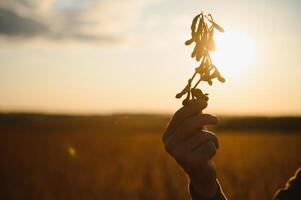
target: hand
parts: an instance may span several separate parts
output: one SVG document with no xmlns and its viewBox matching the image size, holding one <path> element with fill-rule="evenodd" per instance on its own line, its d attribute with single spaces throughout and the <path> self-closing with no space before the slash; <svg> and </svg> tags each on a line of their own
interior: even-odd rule
<svg viewBox="0 0 301 200">
<path fill-rule="evenodd" d="M 217 193 L 216 172 L 214 163 L 211 159 L 215 154 L 218 147 L 218 141 L 215 134 L 204 129 L 204 125 L 217 124 L 217 118 L 208 114 L 200 114 L 203 109 L 207 107 L 207 101 L 203 100 L 198 100 L 192 99 L 188 105 L 184 106 L 175 113 L 163 135 L 163 141 L 166 150 L 177 162 L 184 170 L 190 178 L 192 189 L 201 197 L 207 199 L 211 198 Z"/>
</svg>

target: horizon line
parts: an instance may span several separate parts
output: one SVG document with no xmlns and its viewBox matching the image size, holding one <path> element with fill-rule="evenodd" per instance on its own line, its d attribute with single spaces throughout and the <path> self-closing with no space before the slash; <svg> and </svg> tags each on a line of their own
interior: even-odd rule
<svg viewBox="0 0 301 200">
<path fill-rule="evenodd" d="M 163 112 L 160 113 L 156 112 L 137 112 L 129 111 L 123 112 L 125 111 L 119 112 L 94 112 L 96 113 L 88 112 L 63 112 L 43 111 L 19 111 L 15 110 L 9 111 L 1 111 L 0 109 L 0 115 L 39 115 L 60 116 L 70 116 L 70 117 L 74 116 L 91 117 L 104 116 L 125 115 L 141 115 L 166 116 L 170 116 L 174 113 L 170 112 L 171 113 Z M 277 114 L 273 115 L 269 114 L 260 114 L 256 115 L 252 114 L 215 114 L 216 116 L 227 117 L 255 117 L 276 118 L 287 118 L 285 117 L 292 118 L 301 118 L 301 114 Z"/>
</svg>

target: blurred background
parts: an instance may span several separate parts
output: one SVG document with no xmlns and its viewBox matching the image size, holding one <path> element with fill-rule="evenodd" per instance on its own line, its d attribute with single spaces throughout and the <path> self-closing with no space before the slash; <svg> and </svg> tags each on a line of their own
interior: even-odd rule
<svg viewBox="0 0 301 200">
<path fill-rule="evenodd" d="M 219 135 L 221 147 L 216 157 L 219 179 L 229 199 L 270 199 L 301 164 L 301 103 L 301 69 L 299 57 L 301 52 L 300 1 L 296 0 L 211 1 L 189 0 L 183 1 L 161 0 L 65 0 L 0 0 L 0 195 L 0 199 L 188 199 L 186 188 L 186 177 L 173 160 L 164 153 L 160 137 L 171 116 L 182 104 L 174 97 L 184 86 L 198 64 L 190 56 L 192 49 L 183 44 L 190 36 L 190 26 L 192 18 L 202 11 L 213 14 L 214 20 L 226 30 L 224 34 L 215 33 L 217 51 L 212 53 L 213 61 L 226 79 L 225 85 L 215 81 L 209 88 L 204 82 L 201 86 L 209 95 L 209 107 L 204 111 L 220 117 L 220 124 L 212 129 Z"/>
</svg>

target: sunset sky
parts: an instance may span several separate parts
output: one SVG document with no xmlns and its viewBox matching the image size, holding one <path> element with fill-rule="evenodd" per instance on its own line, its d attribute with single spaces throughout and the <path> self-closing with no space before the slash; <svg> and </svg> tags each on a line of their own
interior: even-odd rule
<svg viewBox="0 0 301 200">
<path fill-rule="evenodd" d="M 201 84 L 201 88 L 210 94 L 209 106 L 206 111 L 215 114 L 238 115 L 301 115 L 301 37 L 300 14 L 301 0 L 255 0 L 251 1 L 235 0 L 182 0 L 67 0 L 63 1 L 53 0 L 0 0 L 0 112 L 32 112 L 94 114 L 129 112 L 134 113 L 172 113 L 181 106 L 181 101 L 174 98 L 175 94 L 183 88 L 197 64 L 190 56 L 192 48 L 184 45 L 185 40 L 190 37 L 190 24 L 193 17 L 201 11 L 212 13 L 216 21 L 227 31 L 223 34 L 216 34 L 217 49 L 213 56 L 213 60 L 226 79 L 224 84 L 215 81 L 211 87 Z"/>
</svg>

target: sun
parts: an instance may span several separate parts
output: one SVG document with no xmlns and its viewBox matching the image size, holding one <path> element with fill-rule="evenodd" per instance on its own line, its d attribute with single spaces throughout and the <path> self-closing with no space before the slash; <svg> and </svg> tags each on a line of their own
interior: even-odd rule
<svg viewBox="0 0 301 200">
<path fill-rule="evenodd" d="M 255 40 L 242 33 L 238 32 L 229 32 L 231 31 L 220 34 L 221 33 L 216 33 L 215 43 L 216 41 L 216 51 L 212 53 L 213 60 L 217 67 L 225 77 L 239 76 L 246 72 L 252 65 L 254 61 L 255 57 L 256 49 L 256 45 Z"/>
</svg>

